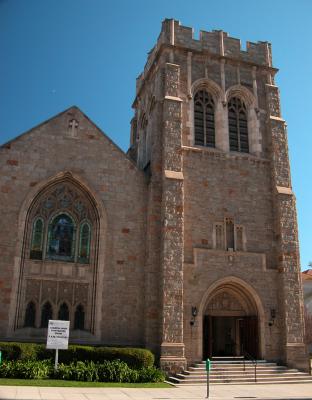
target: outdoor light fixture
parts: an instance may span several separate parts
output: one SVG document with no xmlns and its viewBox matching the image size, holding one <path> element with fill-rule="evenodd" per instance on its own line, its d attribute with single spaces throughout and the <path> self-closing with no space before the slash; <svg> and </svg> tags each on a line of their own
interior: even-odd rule
<svg viewBox="0 0 312 400">
<path fill-rule="evenodd" d="M 270 310 L 271 314 L 271 319 L 273 319 L 273 321 L 276 317 L 276 311 L 274 308 Z"/>
<path fill-rule="evenodd" d="M 271 320 L 269 321 L 269 325 L 270 327 L 274 325 L 275 320 L 276 316 L 276 309 L 272 308 L 271 310 L 270 308 L 270 314 Z"/>
<path fill-rule="evenodd" d="M 191 317 L 190 325 L 193 326 L 195 322 L 195 318 L 196 318 L 198 311 L 197 313 L 197 308 L 196 306 L 192 306 L 191 309 L 192 319 Z"/>
</svg>

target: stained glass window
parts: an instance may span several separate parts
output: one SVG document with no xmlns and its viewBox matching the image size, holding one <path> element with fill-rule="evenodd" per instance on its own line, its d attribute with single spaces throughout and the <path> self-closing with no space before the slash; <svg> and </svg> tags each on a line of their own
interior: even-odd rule
<svg viewBox="0 0 312 400">
<path fill-rule="evenodd" d="M 29 302 L 31 303 L 28 303 L 25 314 L 25 321 L 24 326 L 27 327 L 35 327 L 36 313 L 36 307 L 34 303 L 33 302 Z"/>
<path fill-rule="evenodd" d="M 74 321 L 74 329 L 78 329 L 82 330 L 84 329 L 85 315 L 84 308 L 82 305 L 78 305 L 75 312 Z"/>
<path fill-rule="evenodd" d="M 33 259 L 42 259 L 43 239 L 44 228 L 44 224 L 42 218 L 37 218 L 34 222 L 33 224 L 32 237 L 30 254 L 30 258 Z"/>
<path fill-rule="evenodd" d="M 46 328 L 48 327 L 48 323 L 50 319 L 53 319 L 53 310 L 51 305 L 50 302 L 46 302 L 43 306 L 42 308 L 41 315 L 41 326 L 42 328 Z"/>
<path fill-rule="evenodd" d="M 229 132 L 230 151 L 249 152 L 248 135 L 247 116 L 247 112 L 246 107 L 243 101 L 240 98 L 234 97 L 229 100 L 228 106 Z"/>
<path fill-rule="evenodd" d="M 52 220 L 49 226 L 48 245 L 47 252 L 48 258 L 54 259 L 58 259 L 66 261 L 74 261 L 75 247 L 75 225 L 72 219 L 69 215 L 65 214 L 60 214 Z"/>
<path fill-rule="evenodd" d="M 87 263 L 89 262 L 90 248 L 90 237 L 91 239 L 90 225 L 86 222 L 84 223 L 83 223 L 80 229 L 79 255 L 78 260 L 78 261 L 82 263 Z"/>
<path fill-rule="evenodd" d="M 69 311 L 68 307 L 66 303 L 62 303 L 59 309 L 58 315 L 58 319 L 68 321 L 69 319 Z"/>
<path fill-rule="evenodd" d="M 215 147 L 215 127 L 214 106 L 214 102 L 212 96 L 208 92 L 204 90 L 200 90 L 195 94 L 194 101 L 194 121 L 195 141 L 195 145 L 198 145 L 211 147 Z"/>
</svg>

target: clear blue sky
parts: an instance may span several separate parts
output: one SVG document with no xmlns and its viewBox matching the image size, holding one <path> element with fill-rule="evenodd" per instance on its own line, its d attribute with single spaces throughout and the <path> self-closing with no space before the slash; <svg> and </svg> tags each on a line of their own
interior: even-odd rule
<svg viewBox="0 0 312 400">
<path fill-rule="evenodd" d="M 301 263 L 303 270 L 312 258 L 311 228 L 312 224 L 311 201 L 312 197 L 311 172 L 311 159 L 312 137 L 310 124 L 312 83 L 312 36 L 311 32 L 312 0 L 236 0 L 195 0 L 159 0 L 155 1 L 141 0 L 0 0 L 0 145 L 72 105 L 77 105 L 124 150 L 128 149 L 129 137 L 129 123 L 132 116 L 131 106 L 135 91 L 135 79 L 144 66 L 147 52 L 152 48 L 160 31 L 161 21 L 165 18 L 179 19 L 183 25 L 192 26 L 197 36 L 199 30 L 221 29 L 242 40 L 243 47 L 246 41 L 266 40 L 272 42 L 274 66 L 281 69 L 276 79 L 281 91 L 283 117 L 287 120 L 293 184 L 297 199 L 301 253 Z"/>
</svg>

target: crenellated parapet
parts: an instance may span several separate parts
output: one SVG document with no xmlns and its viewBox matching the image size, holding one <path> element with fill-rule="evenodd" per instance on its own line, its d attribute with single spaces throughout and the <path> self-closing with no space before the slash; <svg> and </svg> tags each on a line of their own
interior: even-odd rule
<svg viewBox="0 0 312 400">
<path fill-rule="evenodd" d="M 179 21 L 171 19 L 165 19 L 162 24 L 162 29 L 156 44 L 153 49 L 149 52 L 147 61 L 142 74 L 137 79 L 137 93 L 138 93 L 147 74 L 157 57 L 159 51 L 162 46 L 174 46 L 178 48 L 184 48 L 189 51 L 198 52 L 204 52 L 208 53 L 213 57 L 219 57 L 232 59 L 240 63 L 247 63 L 268 68 L 272 68 L 272 64 L 271 43 L 260 41 L 256 43 L 250 42 L 246 42 L 246 50 L 242 50 L 240 39 L 230 37 L 227 32 L 220 30 L 214 30 L 210 32 L 200 30 L 199 39 L 194 39 L 194 32 L 193 28 L 181 25 Z"/>
</svg>

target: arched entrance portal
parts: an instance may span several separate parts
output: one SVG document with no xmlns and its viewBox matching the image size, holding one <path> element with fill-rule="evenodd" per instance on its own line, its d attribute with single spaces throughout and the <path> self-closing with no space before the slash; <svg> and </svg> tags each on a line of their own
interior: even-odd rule
<svg viewBox="0 0 312 400">
<path fill-rule="evenodd" d="M 214 356 L 238 356 L 242 355 L 246 352 L 256 358 L 259 356 L 259 314 L 256 302 L 250 292 L 243 286 L 235 282 L 224 282 L 213 289 L 208 296 L 203 312 L 203 355 L 204 359 Z"/>
</svg>

